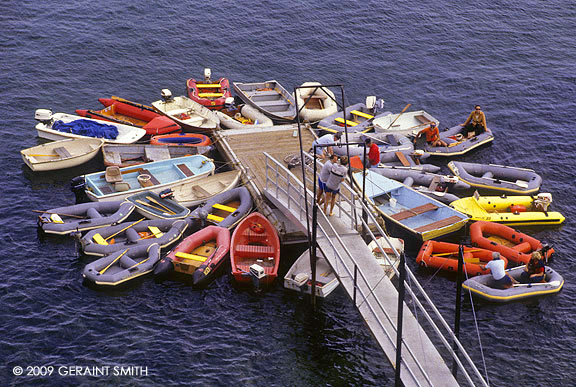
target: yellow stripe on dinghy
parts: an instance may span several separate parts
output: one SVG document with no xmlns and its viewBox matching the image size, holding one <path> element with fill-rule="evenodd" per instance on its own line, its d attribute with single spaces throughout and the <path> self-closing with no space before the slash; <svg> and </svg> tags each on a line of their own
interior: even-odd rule
<svg viewBox="0 0 576 387">
<path fill-rule="evenodd" d="M 212 214 L 208 214 L 207 219 L 216 222 L 221 222 L 225 219 L 222 217 L 220 217 Z"/>
<path fill-rule="evenodd" d="M 182 252 L 176 252 L 175 255 L 177 257 L 186 259 L 190 259 L 202 262 L 205 262 L 207 258 L 205 257 L 193 254 L 190 254 Z"/>
</svg>

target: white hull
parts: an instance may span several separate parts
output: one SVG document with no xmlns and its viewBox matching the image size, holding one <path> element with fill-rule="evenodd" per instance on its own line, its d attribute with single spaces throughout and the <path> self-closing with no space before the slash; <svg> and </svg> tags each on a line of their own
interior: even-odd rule
<svg viewBox="0 0 576 387">
<path fill-rule="evenodd" d="M 435 122 L 439 127 L 439 121 L 428 113 L 422 110 L 418 111 L 408 112 L 403 113 L 393 114 L 378 117 L 373 120 L 374 129 L 376 133 L 395 133 L 407 135 L 415 135 L 421 130 L 429 126 L 431 122 Z"/>
<path fill-rule="evenodd" d="M 205 178 L 198 182 L 194 182 L 181 184 L 171 188 L 174 193 L 174 200 L 185 207 L 191 208 L 198 205 L 212 197 L 223 192 L 228 191 L 237 186 L 241 175 L 241 171 L 230 171 L 216 174 Z"/>
<path fill-rule="evenodd" d="M 27 166 L 33 171 L 37 172 L 42 171 L 49 171 L 69 168 L 77 166 L 89 161 L 95 157 L 101 149 L 103 142 L 101 139 L 93 139 L 83 138 L 81 139 L 67 139 L 37 146 L 25 149 L 20 151 L 22 157 Z M 69 154 L 65 155 L 56 153 L 55 149 L 63 149 Z"/>
<path fill-rule="evenodd" d="M 300 119 L 309 121 L 311 123 L 317 122 L 327 117 L 336 113 L 338 109 L 334 94 L 326 88 L 316 90 L 313 88 L 298 89 L 296 93 L 296 99 L 300 113 Z M 305 82 L 300 86 L 321 86 L 321 84 L 317 82 Z M 305 106 L 304 104 L 311 94 L 313 97 Z"/>
</svg>

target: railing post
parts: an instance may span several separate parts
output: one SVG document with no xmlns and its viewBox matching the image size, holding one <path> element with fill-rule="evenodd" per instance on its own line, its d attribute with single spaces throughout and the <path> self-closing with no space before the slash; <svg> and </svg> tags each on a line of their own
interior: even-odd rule
<svg viewBox="0 0 576 387">
<path fill-rule="evenodd" d="M 460 323 L 461 307 L 461 303 L 462 295 L 461 297 L 463 275 L 463 271 L 464 249 L 461 243 L 459 247 L 458 266 L 457 288 L 456 295 L 455 320 L 454 333 L 457 341 L 459 339 Z M 456 362 L 454 359 L 452 367 L 452 374 L 456 377 L 457 375 L 458 367 Z M 453 344 L 453 349 L 456 355 L 458 355 L 458 347 L 455 340 Z"/>
<path fill-rule="evenodd" d="M 356 263 L 354 266 L 354 270 L 353 289 L 353 302 L 355 306 L 356 304 L 356 299 L 357 281 L 357 275 L 358 269 Z"/>
<path fill-rule="evenodd" d="M 398 298 L 397 324 L 396 353 L 395 383 L 395 386 L 399 387 L 403 386 L 401 379 L 401 365 L 402 359 L 401 355 L 402 345 L 403 311 L 403 307 L 405 292 L 405 279 L 406 275 L 405 260 L 405 256 L 403 251 L 400 255 L 399 271 Z"/>
</svg>

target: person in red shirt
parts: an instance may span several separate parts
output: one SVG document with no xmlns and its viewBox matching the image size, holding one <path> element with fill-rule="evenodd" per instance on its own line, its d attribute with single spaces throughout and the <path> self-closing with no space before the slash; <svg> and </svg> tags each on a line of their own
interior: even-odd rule
<svg viewBox="0 0 576 387">
<path fill-rule="evenodd" d="M 380 162 L 380 150 L 377 144 L 373 143 L 371 139 L 370 138 L 366 138 L 365 140 L 365 144 L 368 152 L 367 155 L 368 156 L 365 160 L 364 164 L 366 168 L 377 167 Z"/>
<path fill-rule="evenodd" d="M 434 147 L 447 146 L 447 143 L 440 139 L 439 132 L 435 122 L 430 122 L 430 126 L 420 131 L 416 136 L 414 142 L 415 144 L 417 140 L 421 135 L 425 134 L 427 143 Z"/>
</svg>

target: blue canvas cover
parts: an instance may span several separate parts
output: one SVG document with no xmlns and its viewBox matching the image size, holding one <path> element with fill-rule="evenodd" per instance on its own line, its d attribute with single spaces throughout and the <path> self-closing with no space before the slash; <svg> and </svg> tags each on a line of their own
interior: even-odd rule
<svg viewBox="0 0 576 387">
<path fill-rule="evenodd" d="M 116 139 L 119 133 L 116 126 L 83 119 L 78 119 L 65 124 L 63 121 L 59 120 L 53 123 L 52 129 L 63 132 L 89 137 L 110 139 L 112 140 Z"/>
</svg>

